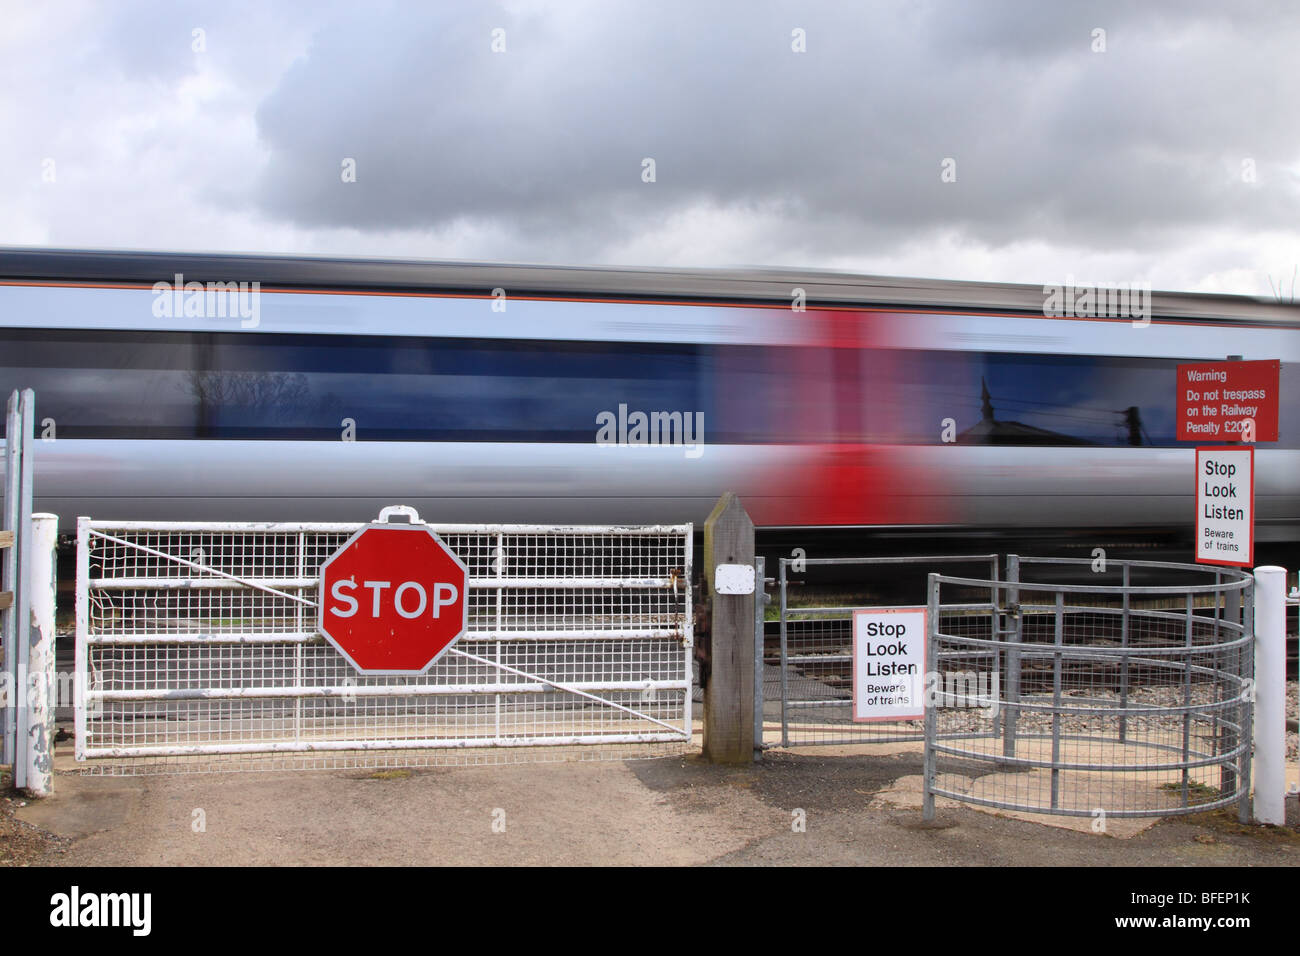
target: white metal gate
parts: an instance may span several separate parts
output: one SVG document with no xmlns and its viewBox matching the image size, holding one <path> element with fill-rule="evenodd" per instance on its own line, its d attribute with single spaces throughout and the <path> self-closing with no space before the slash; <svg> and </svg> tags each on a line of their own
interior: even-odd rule
<svg viewBox="0 0 1300 956">
<path fill-rule="evenodd" d="M 428 764 L 680 752 L 691 737 L 691 526 L 591 527 L 430 525 L 470 570 L 466 635 L 424 675 L 362 676 L 315 631 L 318 569 L 362 524 L 107 522 L 78 520 L 76 757 L 89 767 L 118 772 Z"/>
</svg>

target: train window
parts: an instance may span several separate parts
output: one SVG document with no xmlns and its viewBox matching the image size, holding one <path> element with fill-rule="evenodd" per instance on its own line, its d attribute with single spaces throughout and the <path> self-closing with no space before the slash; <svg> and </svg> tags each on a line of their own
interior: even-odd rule
<svg viewBox="0 0 1300 956">
<path fill-rule="evenodd" d="M 718 345 L 480 340 L 364 336 L 0 329 L 0 392 L 29 387 L 37 391 L 38 416 L 54 418 L 61 438 L 122 438 L 339 439 L 344 418 L 355 419 L 358 440 L 594 442 L 600 412 L 703 412 L 705 441 L 718 444 L 856 442 L 934 444 L 942 441 L 942 422 L 952 418 L 958 444 L 1184 447 L 1174 436 L 1175 367 L 1180 359 L 1045 354 Z M 1300 418 L 1282 415 L 1279 447 L 1300 448 Z M 1295 394 L 1300 374 L 1293 365 L 1283 365 L 1282 393 Z"/>
<path fill-rule="evenodd" d="M 934 443 L 941 440 L 936 423 L 945 418 L 954 419 L 957 443 L 974 444 L 1074 446 L 1084 445 L 1103 446 L 1130 445 L 1175 447 L 1174 396 L 1177 359 L 1017 353 L 921 352 L 892 363 L 903 370 L 895 375 L 894 401 L 909 412 L 907 440 Z"/>
<path fill-rule="evenodd" d="M 194 429 L 193 402 L 188 390 L 195 353 L 189 342 L 166 342 L 146 333 L 85 333 L 44 330 L 5 330 L 0 333 L 0 391 L 31 387 L 36 394 L 38 420 L 54 418 L 57 436 L 73 438 L 192 437 Z"/>
<path fill-rule="evenodd" d="M 601 411 L 704 411 L 698 347 L 690 345 L 526 342 L 385 337 L 49 331 L 20 330 L 0 332 L 0 386 L 37 388 L 41 415 L 56 418 L 60 436 L 92 438 L 171 438 L 338 439 L 343 418 L 354 418 L 360 440 L 593 441 Z"/>
<path fill-rule="evenodd" d="M 1179 359 L 1019 353 L 991 353 L 926 350 L 861 350 L 857 370 L 860 380 L 857 397 L 862 416 L 838 415 L 840 441 L 935 444 L 943 442 L 944 423 L 951 419 L 953 436 L 959 444 L 1181 447 L 1175 436 L 1175 373 Z M 1281 447 L 1295 447 L 1300 439 L 1300 427 L 1283 425 L 1279 438 Z M 841 362 L 836 375 L 847 376 L 853 371 Z M 1289 391 L 1284 367 L 1283 391 Z"/>
<path fill-rule="evenodd" d="M 804 347 L 716 346 L 706 351 L 703 369 L 715 412 L 706 418 L 708 441 L 723 444 L 792 443 L 820 443 L 835 440 L 836 397 L 828 350 Z"/>
<path fill-rule="evenodd" d="M 259 431 L 312 433 L 324 421 L 332 431 L 343 417 L 355 418 L 359 434 L 370 439 L 399 440 L 594 441 L 597 414 L 624 406 L 631 410 L 695 410 L 699 408 L 695 351 L 692 347 L 432 339 L 359 339 L 332 337 L 328 340 L 261 342 L 223 340 L 213 344 L 210 376 L 219 382 L 230 382 L 237 392 L 216 403 L 211 425 L 224 437 L 256 437 Z M 247 395 L 237 389 L 249 377 L 254 385 L 271 393 Z"/>
<path fill-rule="evenodd" d="M 987 354 L 980 365 L 979 420 L 964 431 L 971 442 L 1031 445 L 1098 445 L 1177 446 L 1174 434 L 1174 405 L 1177 360 L 1092 356 L 1015 354 Z"/>
</svg>

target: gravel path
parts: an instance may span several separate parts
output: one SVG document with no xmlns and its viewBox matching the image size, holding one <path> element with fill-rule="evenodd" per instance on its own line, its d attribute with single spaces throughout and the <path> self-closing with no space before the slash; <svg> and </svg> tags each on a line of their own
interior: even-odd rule
<svg viewBox="0 0 1300 956">
<path fill-rule="evenodd" d="M 560 864 L 775 865 L 1296 865 L 1300 860 L 1297 802 L 1288 801 L 1293 826 L 1279 830 L 1243 829 L 1224 816 L 1167 821 L 1129 839 L 1072 831 L 961 808 L 941 810 L 939 827 L 923 828 L 913 809 L 871 808 L 873 797 L 920 770 L 920 754 L 824 756 L 773 753 L 754 766 L 718 767 L 692 756 L 633 761 L 444 768 L 419 771 L 208 774 L 120 778 L 59 775 L 54 798 L 16 810 L 27 824 L 61 835 L 42 862 L 82 865 Z"/>
</svg>

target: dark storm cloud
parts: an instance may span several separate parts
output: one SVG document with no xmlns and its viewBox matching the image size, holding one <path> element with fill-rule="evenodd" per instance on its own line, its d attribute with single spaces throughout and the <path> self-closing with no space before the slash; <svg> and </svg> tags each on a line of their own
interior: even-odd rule
<svg viewBox="0 0 1300 956">
<path fill-rule="evenodd" d="M 1248 223 L 1263 229 L 1295 220 L 1297 183 L 1282 167 L 1300 158 L 1295 124 L 1281 122 L 1300 100 L 1300 85 L 1284 51 L 1296 38 L 1284 3 L 1225 11 L 1216 6 L 1099 4 L 1087 8 L 1026 2 L 863 5 L 599 4 L 550 16 L 514 16 L 499 4 L 341 13 L 257 111 L 260 134 L 272 153 L 259 193 L 266 210 L 306 226 L 431 227 L 478 219 L 527 232 L 581 234 L 597 257 L 600 247 L 698 202 L 778 210 L 799 244 L 863 250 L 946 226 L 993 245 L 1027 237 L 1108 246 L 1173 238 L 1188 227 Z M 1241 160 L 1254 157 L 1260 181 L 1253 189 L 1241 181 Z M 340 183 L 342 157 L 358 160 L 358 183 Z M 504 26 L 508 52 L 492 54 L 490 30 Z M 656 159 L 657 183 L 641 183 L 641 158 Z M 957 183 L 940 183 L 943 158 L 957 160 Z M 791 52 L 791 29 L 806 29 L 808 52 Z M 1091 51 L 1095 27 L 1106 29 L 1106 53 Z"/>
</svg>

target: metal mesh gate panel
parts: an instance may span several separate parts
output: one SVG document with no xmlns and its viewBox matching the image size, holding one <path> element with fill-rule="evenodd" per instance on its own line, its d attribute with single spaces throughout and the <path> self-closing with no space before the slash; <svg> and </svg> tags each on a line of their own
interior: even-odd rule
<svg viewBox="0 0 1300 956">
<path fill-rule="evenodd" d="M 315 629 L 318 568 L 362 525 L 97 522 L 82 518 L 78 523 L 77 660 L 76 755 L 89 766 L 114 772 L 394 765 L 679 753 L 691 737 L 691 526 L 641 527 L 431 526 L 470 570 L 466 635 L 426 673 L 418 676 L 361 676 Z"/>
<path fill-rule="evenodd" d="M 765 744 L 786 747 L 923 741 L 924 729 L 920 719 L 855 723 L 852 718 L 852 625 L 854 609 L 894 607 L 905 581 L 915 585 L 916 604 L 924 605 L 926 573 L 936 568 L 988 569 L 996 580 L 999 556 L 993 554 L 941 555 L 779 560 L 777 638 L 763 643 L 763 678 L 761 686 Z M 949 603 L 941 609 L 945 630 L 987 638 L 993 625 L 995 591 L 988 587 L 967 594 L 965 603 Z M 961 660 L 987 696 L 992 665 L 992 654 L 972 653 Z M 879 594 L 881 601 L 866 600 L 866 596 Z M 810 585 L 820 575 L 821 587 Z M 832 572 L 834 583 L 824 583 Z"/>
</svg>

